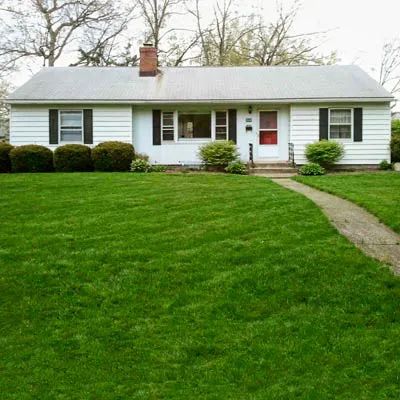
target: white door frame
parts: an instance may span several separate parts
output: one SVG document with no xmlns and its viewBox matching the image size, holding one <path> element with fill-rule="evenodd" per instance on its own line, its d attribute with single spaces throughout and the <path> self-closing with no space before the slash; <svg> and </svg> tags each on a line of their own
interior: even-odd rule
<svg viewBox="0 0 400 400">
<path fill-rule="evenodd" d="M 258 117 L 257 124 L 256 143 L 257 149 L 257 159 L 279 159 L 281 141 L 279 135 L 280 137 L 280 110 L 275 108 L 271 109 L 259 109 L 257 113 L 257 119 Z M 277 112 L 277 145 L 260 145 L 260 112 Z"/>
</svg>

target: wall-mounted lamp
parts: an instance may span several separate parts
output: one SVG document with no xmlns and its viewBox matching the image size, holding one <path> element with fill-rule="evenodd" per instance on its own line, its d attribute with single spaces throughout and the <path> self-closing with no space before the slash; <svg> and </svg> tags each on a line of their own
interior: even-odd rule
<svg viewBox="0 0 400 400">
<path fill-rule="evenodd" d="M 251 114 L 252 114 L 253 109 L 251 105 L 249 105 L 248 108 L 248 113 Z"/>
</svg>

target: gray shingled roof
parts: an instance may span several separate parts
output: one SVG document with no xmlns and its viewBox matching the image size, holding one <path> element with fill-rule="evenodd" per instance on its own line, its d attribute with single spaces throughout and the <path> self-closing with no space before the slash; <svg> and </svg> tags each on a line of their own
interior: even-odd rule
<svg viewBox="0 0 400 400">
<path fill-rule="evenodd" d="M 9 96 L 10 102 L 74 102 L 130 102 L 134 103 L 151 102 L 201 102 L 278 101 L 296 101 L 360 99 L 381 101 L 390 99 L 391 95 L 365 72 L 356 66 L 333 66 L 259 67 L 172 67 L 162 68 L 158 77 L 139 77 L 138 67 L 107 67 L 56 67 L 43 69 L 25 84 Z"/>
</svg>

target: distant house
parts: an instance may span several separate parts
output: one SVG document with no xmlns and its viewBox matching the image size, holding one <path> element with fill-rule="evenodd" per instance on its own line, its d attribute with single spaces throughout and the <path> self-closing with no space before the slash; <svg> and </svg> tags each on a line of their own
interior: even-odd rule
<svg viewBox="0 0 400 400">
<path fill-rule="evenodd" d="M 357 66 L 231 67 L 157 67 L 156 48 L 146 46 L 141 48 L 140 67 L 89 67 L 45 68 L 12 94 L 8 100 L 11 105 L 10 142 L 15 145 L 35 143 L 53 148 L 66 143 L 80 143 L 95 145 L 103 141 L 114 140 L 132 143 L 138 152 L 147 153 L 153 163 L 169 164 L 198 163 L 198 148 L 204 143 L 229 139 L 236 142 L 243 161 L 248 161 L 251 153 L 255 161 L 286 161 L 289 157 L 289 148 L 293 149 L 296 164 L 305 164 L 304 148 L 307 144 L 323 139 L 335 140 L 344 144 L 346 152 L 341 164 L 376 165 L 382 160 L 390 158 L 389 145 L 392 95 Z"/>
</svg>

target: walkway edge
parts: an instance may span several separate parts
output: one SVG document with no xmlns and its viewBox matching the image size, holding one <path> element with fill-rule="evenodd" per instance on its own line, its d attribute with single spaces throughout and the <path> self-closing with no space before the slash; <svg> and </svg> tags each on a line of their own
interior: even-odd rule
<svg viewBox="0 0 400 400">
<path fill-rule="evenodd" d="M 297 192 L 312 200 L 315 204 L 321 208 L 324 213 L 341 234 L 345 236 L 367 255 L 387 264 L 391 266 L 393 271 L 396 275 L 400 275 L 400 236 L 378 220 L 377 218 L 364 209 L 349 201 L 311 187 L 290 179 L 271 179 L 276 183 L 286 188 Z"/>
</svg>

